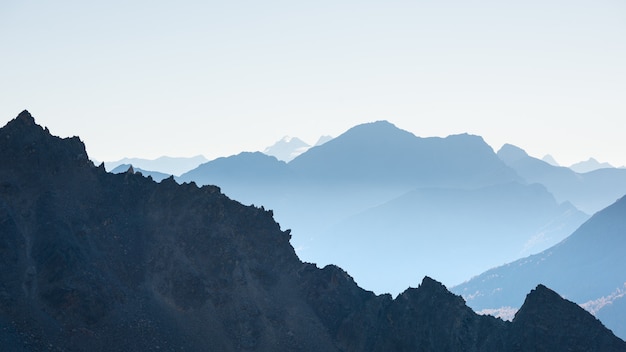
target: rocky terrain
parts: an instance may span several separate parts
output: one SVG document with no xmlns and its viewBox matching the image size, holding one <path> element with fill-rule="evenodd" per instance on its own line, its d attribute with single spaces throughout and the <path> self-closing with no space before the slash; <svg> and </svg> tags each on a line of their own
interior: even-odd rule
<svg viewBox="0 0 626 352">
<path fill-rule="evenodd" d="M 59 139 L 37 124 L 26 110 L 0 130 L 0 346 L 7 351 L 552 351 L 626 351 L 626 345 L 586 311 L 541 285 L 529 293 L 512 323 L 474 313 L 462 299 L 428 276 L 417 288 L 410 288 L 394 299 L 388 295 L 377 295 L 359 288 L 345 271 L 331 265 L 322 269 L 299 260 L 289 242 L 291 232 L 281 230 L 269 209 L 243 205 L 224 196 L 216 186 L 197 187 L 194 183 L 179 185 L 171 177 L 159 183 L 136 173 L 111 174 L 91 163 L 79 138 Z"/>
</svg>

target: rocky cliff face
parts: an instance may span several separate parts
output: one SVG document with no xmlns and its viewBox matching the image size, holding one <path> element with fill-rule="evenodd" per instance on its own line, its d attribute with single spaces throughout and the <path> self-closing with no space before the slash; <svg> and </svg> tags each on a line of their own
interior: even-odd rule
<svg viewBox="0 0 626 352">
<path fill-rule="evenodd" d="M 626 350 L 626 345 L 587 313 L 567 304 L 556 294 L 547 303 L 539 299 L 523 305 L 519 320 L 512 323 L 474 314 L 459 297 L 448 292 L 442 285 L 427 277 L 417 289 L 409 289 L 394 300 L 388 295 L 377 296 L 358 287 L 347 273 L 332 265 L 322 269 L 300 262 L 289 243 L 290 231 L 282 231 L 269 210 L 243 205 L 224 196 L 216 186 L 179 185 L 170 178 L 159 183 L 135 173 L 111 174 L 91 163 L 79 138 L 59 139 L 37 125 L 26 110 L 0 130 L 0 344 L 4 350 L 21 351 L 459 351 L 533 350 L 550 348 L 558 340 L 563 350 Z M 533 345 L 525 344 L 526 336 L 535 336 Z M 561 317 L 569 322 L 564 326 Z"/>
</svg>

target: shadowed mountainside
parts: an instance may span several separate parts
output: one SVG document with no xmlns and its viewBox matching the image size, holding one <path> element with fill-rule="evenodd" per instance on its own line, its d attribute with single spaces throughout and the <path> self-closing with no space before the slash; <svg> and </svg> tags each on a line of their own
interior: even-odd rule
<svg viewBox="0 0 626 352">
<path fill-rule="evenodd" d="M 289 244 L 289 231 L 281 231 L 269 210 L 243 205 L 224 196 L 215 186 L 178 185 L 170 178 L 158 183 L 134 173 L 112 174 L 90 162 L 78 137 L 58 139 L 36 124 L 26 110 L 0 130 L 0 342 L 5 350 L 20 351 L 78 350 L 83 351 L 321 351 L 530 351 L 558 349 L 576 351 L 625 351 L 626 345 L 586 312 L 541 285 L 529 294 L 513 323 L 474 314 L 459 297 L 450 293 L 439 283 L 427 277 L 418 288 L 407 290 L 393 301 L 389 295 L 377 296 L 358 287 L 347 273 L 332 265 L 319 270 L 315 265 L 300 262 Z"/>
<path fill-rule="evenodd" d="M 496 309 L 504 307 L 518 307 L 521 299 L 527 291 L 541 282 L 555 289 L 569 299 L 582 305 L 600 317 L 619 336 L 626 337 L 623 319 L 626 314 L 625 296 L 626 282 L 626 258 L 623 253 L 626 246 L 626 196 L 597 213 L 570 236 L 560 243 L 542 252 L 487 271 L 458 286 L 452 288 L 453 292 L 463 295 L 471 307 L 479 311 L 486 309 Z"/>
</svg>

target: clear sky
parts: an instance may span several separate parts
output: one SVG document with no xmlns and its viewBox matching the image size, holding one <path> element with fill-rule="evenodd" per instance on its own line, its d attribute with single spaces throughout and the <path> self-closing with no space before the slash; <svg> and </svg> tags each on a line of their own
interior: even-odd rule
<svg viewBox="0 0 626 352">
<path fill-rule="evenodd" d="M 626 165 L 626 2 L 622 0 L 520 0 L 308 1 L 42 1 L 4 0 L 0 2 L 0 121 L 2 125 L 26 108 L 54 134 L 65 136 L 80 135 L 93 159 L 109 161 L 127 157 L 189 156 L 203 154 L 210 159 L 247 150 L 262 150 L 285 135 L 297 136 L 312 144 L 323 134 L 336 136 L 355 124 L 385 119 L 420 136 L 442 136 L 466 132 L 481 135 L 496 150 L 506 142 L 520 146 L 536 157 L 551 153 L 559 163 L 568 165 L 591 156 L 618 166 Z"/>
</svg>

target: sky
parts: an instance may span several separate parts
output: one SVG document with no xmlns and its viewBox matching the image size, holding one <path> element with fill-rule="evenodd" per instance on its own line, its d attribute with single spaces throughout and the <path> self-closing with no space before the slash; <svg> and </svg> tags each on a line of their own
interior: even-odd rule
<svg viewBox="0 0 626 352">
<path fill-rule="evenodd" d="M 497 151 L 504 142 L 517 145 L 536 157 L 550 154 L 564 166 L 592 157 L 617 166 L 626 165 L 626 3 L 622 0 L 513 0 L 313 1 L 57 1 L 3 0 L 0 4 L 0 124 L 4 124 L 27 108 L 39 123 L 61 137 L 80 135 L 92 159 L 108 162 L 126 157 L 191 156 L 201 154 L 211 159 L 244 151 L 262 150 L 286 135 L 297 136 L 312 145 L 322 135 L 337 136 L 354 125 L 384 119 L 421 137 L 468 133 L 480 135 Z"/>
</svg>

